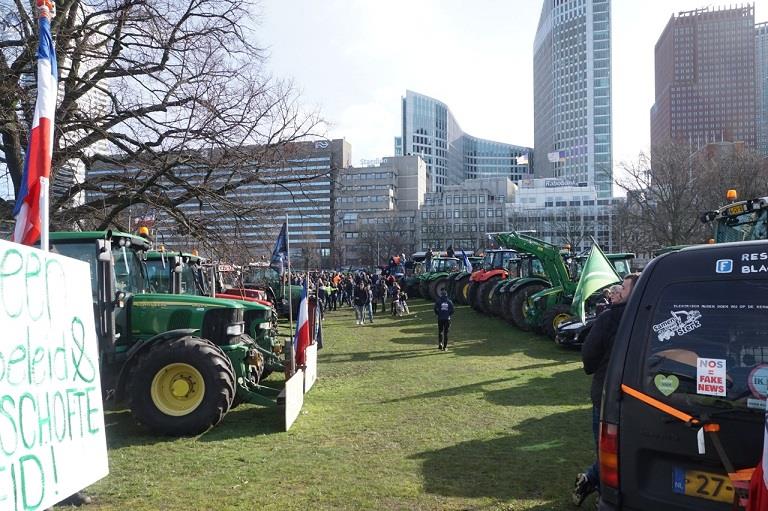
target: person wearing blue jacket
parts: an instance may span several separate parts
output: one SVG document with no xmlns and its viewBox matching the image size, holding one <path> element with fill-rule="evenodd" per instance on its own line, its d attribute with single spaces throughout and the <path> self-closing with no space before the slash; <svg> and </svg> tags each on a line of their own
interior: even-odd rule
<svg viewBox="0 0 768 511">
<path fill-rule="evenodd" d="M 438 319 L 438 349 L 444 351 L 447 349 L 448 336 L 451 320 L 454 310 L 454 306 L 448 297 L 447 291 L 443 289 L 434 306 L 434 311 Z"/>
</svg>

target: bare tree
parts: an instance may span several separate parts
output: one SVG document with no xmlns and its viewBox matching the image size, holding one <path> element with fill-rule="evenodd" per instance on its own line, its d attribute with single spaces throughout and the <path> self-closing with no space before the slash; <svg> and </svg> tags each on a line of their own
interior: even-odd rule
<svg viewBox="0 0 768 511">
<path fill-rule="evenodd" d="M 57 196 L 51 205 L 52 225 L 125 228 L 126 210 L 138 205 L 149 211 L 162 211 L 177 223 L 179 230 L 199 237 L 214 236 L 202 218 L 178 206 L 194 201 L 242 218 L 258 213 L 257 207 L 246 207 L 236 191 L 244 185 L 263 181 L 262 168 L 274 168 L 289 157 L 287 143 L 305 138 L 320 127 L 315 113 L 303 113 L 291 85 L 271 78 L 264 69 L 265 53 L 255 41 L 254 24 L 258 6 L 246 0 L 195 0 L 181 4 L 167 0 L 66 0 L 57 3 L 58 12 L 52 23 L 60 74 L 51 181 Z M 3 16 L 5 38 L 0 42 L 0 158 L 18 194 L 35 97 L 34 68 L 38 30 L 31 3 L 15 1 L 15 8 Z M 71 174 L 110 164 L 114 171 L 72 180 Z"/>
</svg>

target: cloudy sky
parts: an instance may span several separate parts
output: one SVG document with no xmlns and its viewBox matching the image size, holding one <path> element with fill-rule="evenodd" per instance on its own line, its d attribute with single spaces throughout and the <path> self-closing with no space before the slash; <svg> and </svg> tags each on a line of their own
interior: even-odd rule
<svg viewBox="0 0 768 511">
<path fill-rule="evenodd" d="M 399 134 L 400 98 L 407 88 L 440 99 L 449 106 L 464 131 L 479 137 L 528 146 L 533 146 L 533 105 L 532 48 L 542 0 L 322 0 L 262 0 L 261 25 L 258 29 L 261 43 L 269 48 L 269 69 L 277 76 L 293 79 L 308 106 L 318 108 L 330 125 L 328 136 L 345 138 L 351 143 L 353 162 L 393 155 L 393 137 Z M 649 149 L 649 111 L 654 100 L 653 48 L 673 12 L 723 5 L 694 0 L 614 0 L 612 16 L 613 54 L 613 102 L 614 164 L 634 159 L 640 151 Z M 768 21 L 768 1 L 757 1 L 755 22 Z"/>
</svg>

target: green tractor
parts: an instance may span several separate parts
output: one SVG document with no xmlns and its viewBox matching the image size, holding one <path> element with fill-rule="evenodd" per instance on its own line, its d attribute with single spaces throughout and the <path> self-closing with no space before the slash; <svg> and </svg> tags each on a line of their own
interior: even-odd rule
<svg viewBox="0 0 768 511">
<path fill-rule="evenodd" d="M 426 271 L 418 276 L 418 284 L 419 294 L 426 299 L 436 300 L 442 291 L 447 290 L 448 280 L 450 275 L 460 270 L 462 263 L 458 258 L 436 257 L 432 259 L 431 271 Z"/>
<path fill-rule="evenodd" d="M 211 280 L 217 278 L 209 273 L 216 270 L 218 265 L 206 265 L 204 259 L 195 254 L 183 253 L 172 255 L 158 251 L 149 251 L 145 253 L 149 291 L 156 293 L 166 293 L 199 296 L 212 296 Z M 282 346 L 278 339 L 276 311 L 270 303 L 258 299 L 232 294 L 215 293 L 214 298 L 234 300 L 242 304 L 244 308 L 245 333 L 256 342 L 255 346 L 264 357 L 265 363 L 261 377 L 262 381 L 275 371 L 281 372 L 285 369 L 281 358 Z"/>
<path fill-rule="evenodd" d="M 516 325 L 511 313 L 512 311 L 511 300 L 512 295 L 511 291 L 516 289 L 516 284 L 523 281 L 520 279 L 542 279 L 543 282 L 547 282 L 543 267 L 541 263 L 536 256 L 523 252 L 518 252 L 517 258 L 509 259 L 507 268 L 508 278 L 499 281 L 491 293 L 492 301 L 492 308 L 496 314 L 502 317 L 511 324 Z"/>
<path fill-rule="evenodd" d="M 768 239 L 768 197 L 757 198 L 737 202 L 736 190 L 728 190 L 727 197 L 730 203 L 716 210 L 704 214 L 701 219 L 704 223 L 714 223 L 714 242 L 717 243 Z"/>
<path fill-rule="evenodd" d="M 469 279 L 469 283 L 467 289 L 467 301 L 470 306 L 479 312 L 483 312 L 487 314 L 494 314 L 494 309 L 493 292 L 498 282 L 502 281 L 508 277 L 507 267 L 510 260 L 516 259 L 518 256 L 517 251 L 505 249 L 486 250 L 481 267 L 478 271 L 473 272 Z"/>
<path fill-rule="evenodd" d="M 497 242 L 503 246 L 534 255 L 543 270 L 543 274 L 539 273 L 515 280 L 507 289 L 507 302 L 508 308 L 505 312 L 519 329 L 539 331 L 554 339 L 559 325 L 573 317 L 571 313 L 571 302 L 577 286 L 582 264 L 586 261 L 586 256 L 576 256 L 568 250 L 564 251 L 552 244 L 523 233 L 510 232 L 496 235 Z M 621 277 L 630 272 L 630 264 L 635 254 L 622 253 L 620 254 L 605 254 Z"/>
<path fill-rule="evenodd" d="M 288 312 L 289 296 L 294 318 L 297 313 L 301 298 L 303 286 L 290 284 L 285 283 L 279 272 L 274 269 L 266 262 L 253 262 L 243 266 L 243 284 L 246 289 L 259 289 L 265 291 L 269 300 L 273 302 L 276 308 L 280 314 L 287 316 Z"/>
<path fill-rule="evenodd" d="M 410 296 L 415 297 L 420 296 L 419 291 L 419 276 L 424 273 L 425 270 L 423 261 L 408 261 L 405 265 L 405 273 L 399 280 L 399 284 L 402 290 L 406 292 Z"/>
<path fill-rule="evenodd" d="M 142 260 L 150 244 L 142 237 L 111 231 L 102 232 L 54 232 L 50 234 L 50 251 L 89 263 L 91 270 L 91 281 L 100 353 L 101 377 L 105 400 L 128 404 L 133 417 L 154 433 L 177 436 L 196 435 L 219 423 L 236 401 L 275 407 L 280 391 L 260 384 L 265 362 L 264 357 L 254 341 L 245 331 L 246 308 L 242 302 L 199 296 L 148 292 L 146 267 Z"/>
<path fill-rule="evenodd" d="M 471 272 L 464 269 L 454 274 L 449 278 L 448 287 L 449 296 L 456 304 L 463 305 L 468 305 L 468 294 L 471 274 L 482 267 L 483 257 L 473 256 L 467 256 L 472 268 Z"/>
</svg>

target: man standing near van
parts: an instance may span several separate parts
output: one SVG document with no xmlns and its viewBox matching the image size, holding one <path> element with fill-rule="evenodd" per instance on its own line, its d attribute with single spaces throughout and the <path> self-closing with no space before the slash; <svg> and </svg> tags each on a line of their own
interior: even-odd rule
<svg viewBox="0 0 768 511">
<path fill-rule="evenodd" d="M 625 276 L 619 293 L 614 293 L 611 306 L 597 317 L 582 347 L 582 358 L 584 369 L 587 375 L 592 375 L 592 381 L 590 394 L 592 402 L 592 427 L 597 451 L 598 445 L 599 423 L 602 392 L 608 364 L 618 327 L 628 300 L 639 276 L 636 272 Z M 599 490 L 599 466 L 597 461 L 583 473 L 578 474 L 572 494 L 572 501 L 576 506 L 580 506 L 589 494 Z"/>
</svg>

